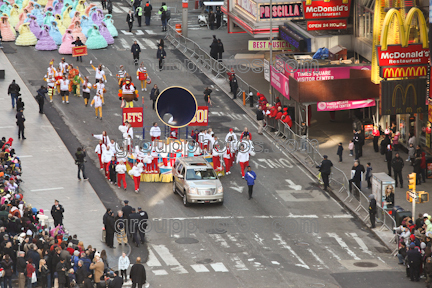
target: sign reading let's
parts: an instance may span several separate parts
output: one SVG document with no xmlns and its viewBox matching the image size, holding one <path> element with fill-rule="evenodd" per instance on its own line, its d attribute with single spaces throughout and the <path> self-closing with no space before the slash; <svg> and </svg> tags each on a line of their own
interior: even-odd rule
<svg viewBox="0 0 432 288">
<path fill-rule="evenodd" d="M 123 108 L 122 112 L 123 116 L 123 125 L 127 120 L 131 125 L 132 127 L 137 128 L 142 128 L 143 126 L 143 107 L 137 107 L 133 108 Z"/>
</svg>

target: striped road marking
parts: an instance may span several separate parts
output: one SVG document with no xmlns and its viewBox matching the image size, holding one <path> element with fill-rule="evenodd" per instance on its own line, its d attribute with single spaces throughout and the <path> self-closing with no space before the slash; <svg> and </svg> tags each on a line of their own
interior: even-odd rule
<svg viewBox="0 0 432 288">
<path fill-rule="evenodd" d="M 228 272 L 228 270 L 223 263 L 219 262 L 215 263 L 211 263 L 210 265 L 214 270 L 216 272 Z"/>
<path fill-rule="evenodd" d="M 171 266 L 176 266 L 171 268 L 172 271 L 177 272 L 180 274 L 184 274 L 189 272 L 177 261 L 177 260 L 170 252 L 168 249 L 165 245 L 153 245 L 152 247 L 166 264 L 166 265 Z"/>
<path fill-rule="evenodd" d="M 204 272 L 209 272 L 209 271 L 206 267 L 205 265 L 201 264 L 195 264 L 190 266 L 195 270 L 195 272 L 199 273 Z"/>
<path fill-rule="evenodd" d="M 330 237 L 334 238 L 343 249 L 346 250 L 348 254 L 354 258 L 354 260 L 361 260 L 348 246 L 336 233 L 327 233 L 329 237 Z"/>
</svg>

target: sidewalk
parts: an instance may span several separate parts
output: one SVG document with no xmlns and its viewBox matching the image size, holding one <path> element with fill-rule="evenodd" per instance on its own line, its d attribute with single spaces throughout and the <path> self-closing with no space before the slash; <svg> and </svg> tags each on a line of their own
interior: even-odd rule
<svg viewBox="0 0 432 288">
<path fill-rule="evenodd" d="M 89 182 L 77 180 L 77 168 L 71 155 L 54 128 L 45 115 L 38 114 L 38 105 L 34 99 L 35 91 L 30 91 L 25 85 L 3 52 L 0 50 L 0 65 L 5 71 L 5 80 L 0 80 L 0 90 L 4 92 L 0 100 L 0 137 L 14 138 L 13 147 L 21 159 L 23 168 L 23 182 L 21 186 L 24 192 L 24 200 L 38 209 L 43 209 L 46 215 L 50 216 L 49 225 L 54 225 L 49 212 L 56 198 L 65 209 L 64 218 L 64 225 L 71 235 L 77 234 L 79 240 L 84 242 L 85 246 L 91 245 L 99 250 L 106 249 L 105 245 L 101 241 L 102 216 L 105 212 L 105 208 Z M 20 85 L 22 98 L 25 103 L 24 115 L 26 119 L 25 126 L 25 132 L 26 140 L 18 140 L 17 135 L 18 130 L 15 121 L 16 112 L 11 106 L 11 97 L 5 93 L 13 79 Z M 112 255 L 113 249 L 107 249 L 110 258 L 119 256 Z M 45 106 L 49 105 L 47 100 Z"/>
</svg>

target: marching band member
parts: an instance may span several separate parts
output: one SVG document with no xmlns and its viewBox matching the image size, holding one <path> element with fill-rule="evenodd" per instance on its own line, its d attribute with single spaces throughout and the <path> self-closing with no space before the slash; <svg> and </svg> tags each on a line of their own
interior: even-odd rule
<svg viewBox="0 0 432 288">
<path fill-rule="evenodd" d="M 104 82 L 107 82 L 105 72 L 104 73 L 102 64 L 99 64 L 97 69 L 96 67 L 92 65 L 92 59 L 90 62 L 91 67 L 94 69 L 95 73 L 95 84 L 100 82 L 101 79 L 103 83 Z"/>
<path fill-rule="evenodd" d="M 101 140 L 99 140 L 99 144 L 97 145 L 95 149 L 95 153 L 99 154 L 98 155 L 99 162 L 100 166 L 100 170 L 104 170 L 103 169 L 102 154 L 105 149 L 106 151 L 106 145 L 102 143 L 104 142 Z"/>
<path fill-rule="evenodd" d="M 226 145 L 225 151 L 223 153 L 223 159 L 225 164 L 226 174 L 227 175 L 231 174 L 230 170 L 232 161 L 231 159 L 232 155 L 230 150 L 230 146 L 231 146 L 228 142 Z"/>
<path fill-rule="evenodd" d="M 244 145 L 245 144 L 241 144 L 237 155 L 237 159 L 236 162 L 240 164 L 242 177 L 244 180 L 245 173 L 245 169 L 248 165 L 249 167 L 249 152 Z"/>
<path fill-rule="evenodd" d="M 125 165 L 123 160 L 122 159 L 116 167 L 117 176 L 117 180 L 118 188 L 121 188 L 121 184 L 123 181 L 123 185 L 125 191 L 127 187 L 127 185 L 125 175 L 125 174 L 127 170 L 126 165 Z"/>
<path fill-rule="evenodd" d="M 110 144 L 110 140 L 109 136 L 108 136 L 106 131 L 103 131 L 102 134 L 92 134 L 93 137 L 99 140 L 102 140 L 103 144 L 107 146 Z"/>
<path fill-rule="evenodd" d="M 137 71 L 137 79 L 140 80 L 141 84 L 142 91 L 147 91 L 146 87 L 147 83 L 147 79 L 148 75 L 146 68 L 142 62 L 140 65 L 140 66 Z"/>
<path fill-rule="evenodd" d="M 133 168 L 127 173 L 133 177 L 135 189 L 135 193 L 139 193 L 139 189 L 141 178 L 143 164 L 135 162 Z"/>
<path fill-rule="evenodd" d="M 229 134 L 228 132 L 225 138 L 225 142 L 228 142 L 229 137 L 232 137 L 232 140 L 237 141 L 237 137 L 235 133 L 234 133 L 232 128 L 229 129 Z"/>
<path fill-rule="evenodd" d="M 152 159 L 151 171 L 149 172 L 154 173 L 155 173 L 159 171 L 158 162 L 158 158 L 159 158 L 158 154 L 155 150 L 154 148 L 151 153 Z"/>
<path fill-rule="evenodd" d="M 83 96 L 86 108 L 88 106 L 88 102 L 90 97 L 90 91 L 92 87 L 91 83 L 89 82 L 89 78 L 87 75 L 84 80 L 83 87 L 82 92 L 83 90 Z"/>
<path fill-rule="evenodd" d="M 64 104 L 66 98 L 66 103 L 69 104 L 68 98 L 69 94 L 69 87 L 70 81 L 66 79 L 66 77 L 67 76 L 63 75 L 62 79 L 57 82 L 59 85 L 60 83 L 60 93 L 62 97 L 62 103 Z"/>
<path fill-rule="evenodd" d="M 153 126 L 150 130 L 151 141 L 155 140 L 156 139 L 160 140 L 161 132 L 160 126 L 159 128 L 157 122 L 155 122 L 154 121 Z"/>
<path fill-rule="evenodd" d="M 108 180 L 110 179 L 109 176 L 109 163 L 110 163 L 112 158 L 114 155 L 114 150 L 113 152 L 110 148 L 110 146 L 106 146 L 106 148 L 102 153 L 102 159 L 104 171 L 105 175 Z"/>
<path fill-rule="evenodd" d="M 62 79 L 64 74 L 63 73 L 61 67 L 58 67 L 54 77 L 55 80 L 58 81 Z M 59 95 L 60 93 L 60 84 L 56 84 L 57 92 Z"/>
<path fill-rule="evenodd" d="M 47 82 L 48 94 L 50 98 L 50 102 L 52 103 L 53 101 L 53 97 L 55 89 L 56 82 L 52 75 L 50 76 L 45 75 L 44 80 Z"/>
<path fill-rule="evenodd" d="M 99 92 L 96 92 L 98 93 L 94 96 L 92 101 L 90 105 L 92 107 L 94 103 L 95 107 L 95 111 L 96 119 L 98 118 L 98 112 L 99 114 L 100 120 L 102 120 L 102 100 L 101 96 Z"/>
<path fill-rule="evenodd" d="M 123 65 L 120 65 L 120 69 L 116 75 L 118 82 L 119 87 L 122 88 L 123 84 L 123 82 L 128 75 L 128 74 L 124 68 Z"/>
</svg>

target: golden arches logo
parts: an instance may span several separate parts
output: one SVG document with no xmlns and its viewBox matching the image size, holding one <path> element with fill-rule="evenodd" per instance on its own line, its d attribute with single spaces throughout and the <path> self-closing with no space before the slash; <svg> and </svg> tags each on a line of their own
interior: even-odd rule
<svg viewBox="0 0 432 288">
<path fill-rule="evenodd" d="M 387 41 L 390 25 L 393 18 L 395 16 L 395 21 L 399 27 L 400 44 L 404 47 L 407 47 L 409 38 L 410 30 L 410 25 L 415 15 L 416 15 L 419 23 L 420 31 L 420 38 L 423 48 L 429 48 L 428 34 L 426 21 L 420 9 L 415 7 L 411 8 L 406 17 L 405 21 L 404 21 L 400 11 L 392 7 L 387 13 L 384 19 L 383 24 L 381 38 L 381 50 L 383 51 L 387 50 Z"/>
<path fill-rule="evenodd" d="M 412 83 L 410 83 L 404 88 L 401 84 L 395 85 L 397 86 L 393 89 L 392 100 L 392 107 L 395 108 L 396 106 L 396 102 L 397 92 L 399 91 L 401 92 L 402 100 L 402 104 L 405 105 L 407 100 L 407 96 L 410 89 L 411 88 L 412 88 L 413 94 L 414 106 L 417 106 L 417 95 L 415 87 Z M 412 107 L 407 107 L 405 113 L 412 113 Z M 402 108 L 397 108 L 395 113 L 403 113 Z M 420 107 L 417 112 L 421 112 L 422 108 Z"/>
<path fill-rule="evenodd" d="M 427 74 L 427 67 L 425 66 L 420 66 L 414 67 L 416 66 L 412 66 L 410 67 L 398 67 L 386 68 L 382 68 L 383 70 L 382 77 L 385 78 L 394 78 L 411 77 L 415 77 L 426 76 Z"/>
<path fill-rule="evenodd" d="M 305 3 L 305 5 L 312 5 L 312 0 L 306 0 Z M 343 5 L 344 4 L 348 4 L 349 2 L 349 0 L 342 0 Z M 331 0 L 325 0 L 322 2 L 331 2 Z"/>
</svg>

